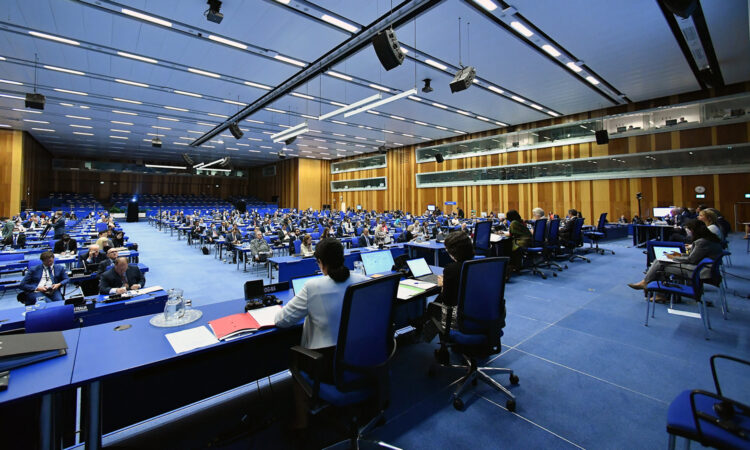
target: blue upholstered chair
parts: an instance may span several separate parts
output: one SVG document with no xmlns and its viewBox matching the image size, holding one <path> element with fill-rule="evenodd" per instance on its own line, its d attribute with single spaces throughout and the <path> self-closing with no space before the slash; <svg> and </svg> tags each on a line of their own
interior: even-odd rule
<svg viewBox="0 0 750 450">
<path fill-rule="evenodd" d="M 534 222 L 534 226 L 532 234 L 532 242 L 530 246 L 522 249 L 523 255 L 523 268 L 526 269 L 531 270 L 533 274 L 538 275 L 545 279 L 547 278 L 547 274 L 540 270 L 539 271 L 540 262 L 543 262 L 543 258 L 545 251 L 546 219 L 539 219 Z M 553 271 L 553 275 L 556 276 L 556 275 Z"/>
<path fill-rule="evenodd" d="M 295 381 L 301 386 L 313 405 L 312 414 L 318 414 L 326 405 L 353 411 L 350 424 L 351 435 L 349 439 L 350 448 L 359 448 L 361 436 L 382 420 L 389 398 L 389 362 L 395 352 L 393 316 L 400 275 L 395 274 L 354 284 L 347 288 L 343 301 L 334 366 L 334 383 L 327 383 L 320 380 L 322 354 L 299 346 L 292 347 L 291 372 Z M 360 418 L 356 406 L 375 399 L 378 413 L 365 426 L 360 426 Z M 300 368 L 302 359 L 309 360 L 313 373 L 305 372 Z"/>
<path fill-rule="evenodd" d="M 649 310 L 651 307 L 651 317 L 654 317 L 656 307 L 655 294 L 660 293 L 670 296 L 670 305 L 668 311 L 671 314 L 694 318 L 700 318 L 703 324 L 705 333 L 705 339 L 709 338 L 708 331 L 711 327 L 706 306 L 702 298 L 703 292 L 703 280 L 701 277 L 701 271 L 707 266 L 715 261 L 709 258 L 704 258 L 694 269 L 691 276 L 690 284 L 683 284 L 673 281 L 653 281 L 649 283 L 644 290 L 647 301 L 646 320 L 645 325 L 648 326 L 648 318 Z M 675 296 L 691 298 L 698 303 L 699 309 L 699 313 L 678 310 L 674 308 L 674 302 Z"/>
<path fill-rule="evenodd" d="M 750 449 L 750 406 L 744 404 L 723 395 L 717 374 L 715 360 L 722 359 L 735 362 L 750 367 L 750 361 L 724 355 L 713 355 L 710 360 L 716 391 L 715 393 L 699 390 L 686 390 L 679 394 L 669 405 L 667 416 L 667 431 L 669 435 L 668 448 L 674 450 L 677 436 L 691 441 L 695 441 L 704 446 L 726 449 Z"/>
<path fill-rule="evenodd" d="M 33 333 L 55 331 L 62 331 L 76 327 L 74 312 L 74 305 L 60 305 L 37 310 L 28 311 L 25 316 L 25 333 Z"/>
<path fill-rule="evenodd" d="M 507 396 L 506 408 L 513 412 L 516 407 L 515 396 L 506 388 L 489 376 L 488 372 L 496 372 L 510 375 L 510 384 L 517 384 L 519 379 L 510 368 L 478 367 L 477 359 L 484 359 L 501 352 L 501 339 L 506 317 L 504 296 L 505 278 L 496 274 L 505 272 L 509 260 L 506 256 L 465 261 L 462 266 L 460 279 L 456 319 L 456 326 L 451 325 L 452 307 L 448 307 L 445 312 L 446 324 L 435 321 L 440 331 L 441 348 L 435 352 L 438 363 L 443 366 L 463 369 L 467 373 L 457 382 L 457 388 L 453 395 L 453 406 L 459 410 L 463 409 L 464 403 L 460 396 L 468 386 L 475 385 L 478 379 L 495 388 Z M 465 364 L 456 365 L 450 362 L 449 348 L 460 354 Z M 434 374 L 436 368 L 430 367 L 430 374 Z"/>
<path fill-rule="evenodd" d="M 482 221 L 476 223 L 474 227 L 474 247 L 475 253 L 479 255 L 490 256 L 490 252 L 491 248 L 490 239 L 492 223 L 489 221 Z"/>
<path fill-rule="evenodd" d="M 577 250 L 583 246 L 583 237 L 582 230 L 584 223 L 584 218 L 578 218 L 575 222 L 569 240 L 561 239 L 559 238 L 562 251 L 561 256 L 567 256 L 569 262 L 573 262 L 578 259 L 590 263 L 590 260 L 579 253 Z"/>
<path fill-rule="evenodd" d="M 294 253 L 296 254 L 300 254 L 301 252 L 301 246 L 302 242 L 301 239 L 296 239 L 294 242 Z"/>
<path fill-rule="evenodd" d="M 598 246 L 600 240 L 606 237 L 606 231 L 605 227 L 607 212 L 601 214 L 597 225 L 596 229 L 592 231 L 587 231 L 582 234 L 590 240 L 590 247 L 588 250 L 604 255 L 607 252 L 611 252 L 614 256 L 615 252 L 613 250 L 602 248 Z"/>
<path fill-rule="evenodd" d="M 560 247 L 559 236 L 559 232 L 560 218 L 552 219 L 548 222 L 547 238 L 544 244 L 544 251 L 542 254 L 544 262 L 538 266 L 542 267 L 553 268 L 562 271 L 563 267 L 556 263 L 553 258 L 557 253 Z M 566 264 L 564 268 L 568 268 Z"/>
</svg>

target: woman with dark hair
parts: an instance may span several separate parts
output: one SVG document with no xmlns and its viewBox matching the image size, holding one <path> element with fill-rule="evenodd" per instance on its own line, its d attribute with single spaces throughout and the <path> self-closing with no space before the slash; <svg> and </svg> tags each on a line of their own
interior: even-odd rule
<svg viewBox="0 0 750 450">
<path fill-rule="evenodd" d="M 313 252 L 313 248 L 312 237 L 310 234 L 306 234 L 302 237 L 301 241 L 300 252 L 304 255 L 312 254 Z"/>
<path fill-rule="evenodd" d="M 312 349 L 323 355 L 321 382 L 334 383 L 334 360 L 344 295 L 348 286 L 369 279 L 364 275 L 350 272 L 344 264 L 344 247 L 336 238 L 325 238 L 317 244 L 314 255 L 323 277 L 306 281 L 301 291 L 275 315 L 275 325 L 282 328 L 294 326 L 304 317 L 301 346 Z M 294 423 L 290 426 L 298 429 L 307 428 L 307 413 L 306 396 L 298 384 L 294 382 L 296 410 Z"/>
<path fill-rule="evenodd" d="M 652 281 L 663 280 L 667 274 L 676 275 L 684 279 L 690 279 L 695 268 L 704 258 L 716 259 L 722 256 L 723 250 L 720 240 L 714 233 L 709 230 L 704 222 L 692 218 L 685 226 L 689 238 L 694 241 L 687 255 L 676 253 L 666 256 L 674 262 L 668 262 L 657 260 L 653 261 L 643 280 L 637 283 L 628 284 L 632 289 L 643 290 Z M 702 279 L 710 277 L 710 268 L 705 268 L 701 275 Z M 656 300 L 661 302 L 666 299 L 657 295 Z"/>
<path fill-rule="evenodd" d="M 512 270 L 517 271 L 522 268 L 522 249 L 528 247 L 531 243 L 532 236 L 530 231 L 525 224 L 518 211 L 513 209 L 508 211 L 506 214 L 506 218 L 510 223 L 508 230 L 504 234 L 512 239 L 512 246 L 510 258 L 510 265 Z"/>
<path fill-rule="evenodd" d="M 123 231 L 118 231 L 114 234 L 116 235 L 111 239 L 114 247 L 116 248 L 120 248 L 125 246 L 124 234 Z"/>
<path fill-rule="evenodd" d="M 437 298 L 429 304 L 425 316 L 425 322 L 423 330 L 423 337 L 426 342 L 431 342 L 439 331 L 432 318 L 444 322 L 443 310 L 445 306 L 456 306 L 458 302 L 458 293 L 461 269 L 464 262 L 474 258 L 474 248 L 470 237 L 462 231 L 454 231 L 447 236 L 444 243 L 446 250 L 453 261 L 445 266 L 442 275 L 438 277 L 438 285 L 443 288 Z M 456 310 L 454 307 L 453 314 L 455 319 Z M 451 323 L 455 324 L 455 320 Z"/>
</svg>

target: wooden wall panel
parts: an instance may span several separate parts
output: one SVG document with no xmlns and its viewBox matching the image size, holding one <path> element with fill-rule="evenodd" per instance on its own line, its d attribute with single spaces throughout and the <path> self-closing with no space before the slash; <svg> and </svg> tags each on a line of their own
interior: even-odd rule
<svg viewBox="0 0 750 450">
<path fill-rule="evenodd" d="M 250 169 L 249 178 L 248 194 L 254 195 L 264 201 L 271 202 L 274 196 L 278 196 L 279 206 L 283 208 L 297 208 L 299 190 L 298 179 L 298 158 L 281 160 L 277 163 L 271 164 L 276 166 L 276 176 L 264 177 L 262 174 L 263 167 L 255 167 Z"/>
<path fill-rule="evenodd" d="M 40 198 L 47 198 L 51 190 L 53 182 L 52 171 L 52 155 L 37 141 L 30 134 L 23 132 L 23 156 L 22 179 L 22 185 L 21 189 L 23 201 L 27 207 L 34 207 Z"/>
<path fill-rule="evenodd" d="M 0 216 L 11 216 L 19 213 L 20 209 L 22 194 L 22 171 L 23 149 L 23 132 L 14 130 L 0 130 Z"/>
</svg>

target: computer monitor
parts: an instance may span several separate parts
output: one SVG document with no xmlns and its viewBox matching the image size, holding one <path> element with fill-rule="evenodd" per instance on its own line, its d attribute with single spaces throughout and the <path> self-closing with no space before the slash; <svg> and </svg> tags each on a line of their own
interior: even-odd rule
<svg viewBox="0 0 750 450">
<path fill-rule="evenodd" d="M 411 272 L 413 277 L 417 278 L 423 276 L 428 275 L 432 273 L 425 259 L 423 258 L 416 258 L 418 259 L 408 260 L 407 264 Z"/>
<path fill-rule="evenodd" d="M 314 274 L 316 275 L 311 275 L 295 278 L 291 280 L 293 292 L 296 295 L 301 292 L 302 289 L 307 282 L 311 280 L 323 277 L 323 274 Z"/>
<path fill-rule="evenodd" d="M 654 208 L 653 209 L 653 217 L 664 217 L 670 215 L 671 211 L 674 207 L 656 207 Z"/>
<path fill-rule="evenodd" d="M 356 205 L 356 209 L 358 210 L 362 210 L 362 205 Z"/>
<path fill-rule="evenodd" d="M 390 250 L 380 250 L 382 251 L 365 252 L 360 255 L 364 266 L 365 274 L 370 275 L 377 273 L 390 272 L 394 264 L 394 261 Z"/>
<path fill-rule="evenodd" d="M 427 210 L 431 211 L 435 211 L 435 205 L 427 205 Z"/>
</svg>

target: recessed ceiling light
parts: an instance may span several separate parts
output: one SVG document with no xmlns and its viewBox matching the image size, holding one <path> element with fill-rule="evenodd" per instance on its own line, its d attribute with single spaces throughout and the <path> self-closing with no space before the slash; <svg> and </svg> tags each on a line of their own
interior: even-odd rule
<svg viewBox="0 0 750 450">
<path fill-rule="evenodd" d="M 273 89 L 269 86 L 258 83 L 253 82 L 249 81 L 246 81 L 243 83 L 249 86 L 258 88 L 266 90 L 270 90 Z"/>
<path fill-rule="evenodd" d="M 322 20 L 352 33 L 356 33 L 361 29 L 349 23 L 332 16 L 325 14 L 324 13 L 321 17 Z"/>
<path fill-rule="evenodd" d="M 9 80 L 0 79 L 0 83 L 15 85 L 23 85 L 23 83 Z"/>
<path fill-rule="evenodd" d="M 142 104 L 142 102 L 133 100 L 118 98 L 113 98 L 113 100 L 121 102 L 129 103 L 134 104 Z"/>
<path fill-rule="evenodd" d="M 516 101 L 521 103 L 525 103 L 526 101 L 526 100 L 520 97 L 513 95 L 511 95 L 511 98 Z"/>
<path fill-rule="evenodd" d="M 173 92 L 179 94 L 194 97 L 198 98 L 202 98 L 202 95 L 190 92 L 178 90 L 174 90 Z"/>
<path fill-rule="evenodd" d="M 533 103 L 531 103 L 530 106 L 535 109 L 540 110 L 544 109 L 540 106 Z"/>
<path fill-rule="evenodd" d="M 84 96 L 88 96 L 88 94 L 84 92 L 70 90 L 64 89 L 54 88 L 54 90 L 58 92 L 71 94 Z"/>
<path fill-rule="evenodd" d="M 119 110 L 112 110 L 113 113 L 136 116 L 139 114 L 131 112 Z"/>
<path fill-rule="evenodd" d="M 16 96 L 4 94 L 0 94 L 0 97 L 7 98 L 15 99 L 20 100 L 25 100 L 25 98 L 23 97 Z M 13 109 L 15 110 L 23 112 L 25 112 L 24 110 L 18 109 Z M 33 111 L 28 111 L 31 112 Z M 40 113 L 42 112 L 37 112 Z"/>
<path fill-rule="evenodd" d="M 394 134 L 394 132 L 389 130 L 385 130 L 384 128 L 383 132 L 386 133 L 390 134 Z"/>
<path fill-rule="evenodd" d="M 111 135 L 110 138 L 117 139 L 126 140 L 129 138 L 125 136 L 123 136 Z"/>
<path fill-rule="evenodd" d="M 55 131 L 54 129 L 40 128 L 32 128 L 32 130 L 41 131 L 49 132 L 53 132 Z"/>
<path fill-rule="evenodd" d="M 234 41 L 218 36 L 212 35 L 208 35 L 208 39 L 228 45 L 234 47 L 245 50 L 249 47 L 247 45 Z"/>
<path fill-rule="evenodd" d="M 91 118 L 87 117 L 71 115 L 65 115 L 65 117 L 73 119 L 86 120 L 91 120 Z"/>
<path fill-rule="evenodd" d="M 434 102 L 431 103 L 431 104 L 436 107 L 443 109 L 448 109 L 448 107 L 444 105 Z"/>
<path fill-rule="evenodd" d="M 273 108 L 266 108 L 264 109 L 270 112 L 281 113 L 283 113 L 282 114 L 287 112 L 285 111 Z"/>
<path fill-rule="evenodd" d="M 184 112 L 188 112 L 189 110 L 185 108 L 174 107 L 170 106 L 164 106 L 165 109 L 173 110 L 178 111 Z"/>
<path fill-rule="evenodd" d="M 441 126 L 436 126 L 434 127 L 441 130 L 446 130 L 447 132 L 448 128 Z"/>
<path fill-rule="evenodd" d="M 370 82 L 369 87 L 386 92 L 391 92 L 391 89 L 390 89 L 386 87 L 382 86 L 372 83 L 371 84 Z"/>
<path fill-rule="evenodd" d="M 490 119 L 487 118 L 482 116 L 476 116 L 477 119 L 484 121 L 490 122 Z"/>
<path fill-rule="evenodd" d="M 247 139 L 251 141 L 257 141 L 259 142 L 264 140 L 258 138 L 248 137 Z"/>
<path fill-rule="evenodd" d="M 312 100 L 314 99 L 314 97 L 309 95 L 304 94 L 295 92 L 292 92 L 291 95 L 297 97 Z"/>
<path fill-rule="evenodd" d="M 346 104 L 334 101 L 331 101 L 329 102 L 331 105 L 338 106 L 342 107 L 347 106 Z"/>
<path fill-rule="evenodd" d="M 267 146 L 260 146 L 260 148 L 271 149 L 273 149 L 273 147 Z"/>
<path fill-rule="evenodd" d="M 580 66 L 574 62 L 571 61 L 571 62 L 566 63 L 566 66 L 572 70 L 577 73 L 581 72 L 582 70 Z"/>
<path fill-rule="evenodd" d="M 212 123 L 200 122 L 196 122 L 197 125 L 210 126 L 214 126 L 214 124 Z"/>
<path fill-rule="evenodd" d="M 117 50 L 117 54 L 120 56 L 137 60 L 145 62 L 153 63 L 154 64 L 158 64 L 158 61 L 154 59 L 129 53 L 118 51 Z"/>
<path fill-rule="evenodd" d="M 114 129 L 110 129 L 111 132 L 116 132 L 127 133 L 131 133 L 131 131 L 127 130 Z"/>
<path fill-rule="evenodd" d="M 216 146 L 206 145 L 202 145 L 202 148 L 207 148 L 214 149 L 215 147 Z"/>
<path fill-rule="evenodd" d="M 431 59 L 425 59 L 425 63 L 431 66 L 444 71 L 447 70 L 447 66 L 444 65 Z"/>
<path fill-rule="evenodd" d="M 466 111 L 460 110 L 456 110 L 456 112 L 463 115 L 469 116 L 472 114 Z"/>
<path fill-rule="evenodd" d="M 83 125 L 73 124 L 69 124 L 70 127 L 86 129 L 92 129 L 92 126 Z"/>
<path fill-rule="evenodd" d="M 414 96 L 408 96 L 408 98 L 414 101 L 416 101 L 420 102 L 423 100 L 418 97 Z"/>
<path fill-rule="evenodd" d="M 246 106 L 246 104 L 238 101 L 223 99 L 222 101 L 226 103 L 241 106 Z"/>
<path fill-rule="evenodd" d="M 152 125 L 152 128 L 157 129 L 167 130 L 171 130 L 171 128 L 167 127 L 158 126 L 154 125 Z"/>
<path fill-rule="evenodd" d="M 347 81 L 351 81 L 354 79 L 353 78 L 347 75 L 346 75 L 332 71 L 327 71 L 326 74 L 330 76 L 342 79 Z"/>
<path fill-rule="evenodd" d="M 420 125 L 426 126 L 429 124 L 419 121 L 414 121 L 414 123 Z"/>
<path fill-rule="evenodd" d="M 518 21 L 512 21 L 510 25 L 514 29 L 523 35 L 528 38 L 529 37 L 533 36 L 534 33 L 531 31 L 521 23 Z"/>
<path fill-rule="evenodd" d="M 146 133 L 146 135 L 158 137 L 162 137 L 166 136 L 164 134 L 152 133 Z"/>
<path fill-rule="evenodd" d="M 167 27 L 172 27 L 171 22 L 151 16 L 135 11 L 124 8 L 122 8 L 121 12 L 127 15 L 134 17 L 154 23 Z"/>
<path fill-rule="evenodd" d="M 549 54 L 554 57 L 559 57 L 561 54 L 557 49 L 552 46 L 548 44 L 544 44 L 542 47 L 543 50 Z"/>
<path fill-rule="evenodd" d="M 163 116 L 157 116 L 157 119 L 169 121 L 175 122 L 179 122 L 179 119 L 172 118 Z"/>
<path fill-rule="evenodd" d="M 121 79 L 115 79 L 116 82 L 124 84 L 130 85 L 147 88 L 149 87 L 149 85 L 144 83 L 137 82 Z"/>
<path fill-rule="evenodd" d="M 49 124 L 49 122 L 48 121 L 44 121 L 28 119 L 23 119 L 23 121 L 32 123 Z"/>
<path fill-rule="evenodd" d="M 127 125 L 132 126 L 134 124 L 130 122 L 116 121 L 109 121 L 112 123 L 116 124 Z"/>
<path fill-rule="evenodd" d="M 221 78 L 221 76 L 220 75 L 215 73 L 202 70 L 193 68 L 186 69 L 190 72 L 197 74 L 214 78 Z"/>
<path fill-rule="evenodd" d="M 331 120 L 332 123 L 334 123 L 342 125 L 349 125 L 345 122 L 336 120 Z"/>
<path fill-rule="evenodd" d="M 94 135 L 93 133 L 85 132 L 80 132 L 74 131 L 73 134 L 78 135 L 92 136 Z"/>
<path fill-rule="evenodd" d="M 389 116 L 392 118 L 398 120 L 402 120 L 402 121 L 406 120 L 406 119 L 400 116 L 392 115 Z"/>
<path fill-rule="evenodd" d="M 600 84 L 599 83 L 599 81 L 595 78 L 592 76 L 587 76 L 586 79 L 589 82 L 594 85 Z"/>
<path fill-rule="evenodd" d="M 265 124 L 264 123 L 263 121 L 260 121 L 252 119 L 245 119 L 245 121 L 253 123 L 261 124 Z"/>
<path fill-rule="evenodd" d="M 191 140 L 191 141 L 195 139 L 191 137 L 182 136 L 184 137 L 179 137 L 179 139 L 187 140 Z"/>
<path fill-rule="evenodd" d="M 47 65 L 43 65 L 44 68 L 51 70 L 78 75 L 85 75 L 85 73 L 80 71 L 53 66 Z"/>
<path fill-rule="evenodd" d="M 555 117 L 558 117 L 559 115 L 559 114 L 555 112 L 550 110 L 551 111 L 547 111 L 547 113 Z"/>
<path fill-rule="evenodd" d="M 76 41 L 69 39 L 63 38 L 56 36 L 38 32 L 34 31 L 28 31 L 28 33 L 34 36 L 55 41 L 78 46 L 81 44 Z"/>
<path fill-rule="evenodd" d="M 489 87 L 488 85 L 488 89 L 499 94 L 503 94 L 504 92 L 503 90 L 494 86 L 490 85 Z"/>
<path fill-rule="evenodd" d="M 230 116 L 220 114 L 212 113 L 207 113 L 207 115 L 220 118 L 227 118 Z"/>
<path fill-rule="evenodd" d="M 281 61 L 301 67 L 305 67 L 307 64 L 298 60 L 278 54 L 277 53 L 274 57 L 274 58 Z"/>
<path fill-rule="evenodd" d="M 235 145 L 248 147 L 250 145 L 248 144 L 240 143 L 236 143 Z"/>
</svg>

